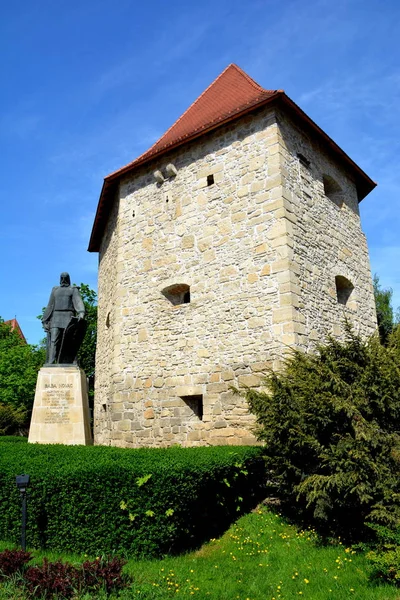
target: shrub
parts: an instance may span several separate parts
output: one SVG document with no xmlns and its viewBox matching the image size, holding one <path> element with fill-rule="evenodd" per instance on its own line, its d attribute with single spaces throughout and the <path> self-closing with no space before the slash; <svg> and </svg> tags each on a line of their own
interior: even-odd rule
<svg viewBox="0 0 400 600">
<path fill-rule="evenodd" d="M 103 588 L 107 593 L 123 589 L 127 584 L 126 578 L 122 574 L 122 569 L 126 562 L 125 560 L 118 557 L 102 557 L 92 561 L 85 561 L 82 565 L 82 580 L 81 587 L 86 591 L 96 591 Z"/>
<path fill-rule="evenodd" d="M 122 589 L 127 586 L 128 578 L 121 573 L 126 561 L 118 557 L 102 557 L 92 561 L 87 560 L 79 567 L 59 561 L 50 562 L 45 558 L 41 566 L 31 566 L 25 570 L 25 566 L 32 558 L 31 553 L 20 550 L 7 550 L 0 553 L 0 581 L 13 576 L 18 573 L 22 576 L 17 581 L 17 585 L 24 585 L 30 596 L 48 599 L 54 597 L 69 599 L 79 593 L 94 592 L 102 590 L 108 594 Z"/>
<path fill-rule="evenodd" d="M 264 464 L 259 447 L 237 447 L 145 449 L 134 450 L 98 446 L 94 447 L 29 444 L 9 444 L 0 440 L 0 539 L 17 541 L 20 533 L 20 501 L 15 484 L 15 474 L 28 473 L 31 478 L 28 500 L 27 544 L 33 548 L 41 547 L 61 551 L 96 554 L 126 552 L 133 556 L 159 556 L 166 553 L 175 553 L 198 546 L 206 539 L 217 536 L 238 516 L 256 504 L 264 495 Z"/>
<path fill-rule="evenodd" d="M 330 338 L 326 345 L 318 347 L 314 355 L 297 352 L 288 360 L 283 373 L 271 373 L 266 380 L 266 391 L 260 393 L 251 389 L 246 392 L 251 411 L 257 415 L 258 437 L 266 443 L 266 456 L 271 480 L 284 505 L 325 533 L 346 536 L 357 540 L 369 536 L 366 522 L 379 523 L 395 528 L 400 522 L 400 497 L 398 486 L 400 471 L 400 369 L 395 347 L 384 348 L 375 337 L 365 343 L 346 325 L 346 339 L 343 343 Z"/>
<path fill-rule="evenodd" d="M 25 565 L 30 561 L 32 556 L 30 552 L 26 552 L 22 550 L 14 549 L 11 550 L 7 549 L 0 553 L 0 579 L 11 576 L 22 571 Z"/>
<path fill-rule="evenodd" d="M 52 563 L 44 558 L 42 566 L 31 566 L 26 572 L 24 577 L 27 590 L 32 596 L 40 598 L 51 598 L 55 595 L 66 599 L 71 598 L 79 587 L 80 573 L 79 569 L 68 563 L 64 563 L 57 561 Z"/>
<path fill-rule="evenodd" d="M 398 586 L 400 586 L 400 546 L 399 545 L 389 548 L 371 551 L 367 555 L 373 565 L 372 579 L 373 578 L 396 584 Z"/>
<path fill-rule="evenodd" d="M 375 549 L 367 554 L 367 556 L 373 564 L 372 579 L 378 579 L 390 582 L 400 586 L 400 527 L 394 530 L 387 527 L 374 524 L 370 524 L 371 529 L 375 530 L 376 536 Z"/>
</svg>

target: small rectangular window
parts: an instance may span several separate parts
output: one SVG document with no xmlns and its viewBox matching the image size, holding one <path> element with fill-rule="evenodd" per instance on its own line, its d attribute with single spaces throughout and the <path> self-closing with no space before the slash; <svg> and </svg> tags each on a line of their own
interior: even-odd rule
<svg viewBox="0 0 400 600">
<path fill-rule="evenodd" d="M 214 184 L 214 176 L 215 175 L 211 174 L 207 176 L 207 186 L 210 186 Z"/>
<path fill-rule="evenodd" d="M 307 159 L 303 154 L 299 153 L 297 153 L 297 156 L 301 164 L 306 167 L 309 168 L 310 164 L 311 164 L 310 160 Z"/>
</svg>

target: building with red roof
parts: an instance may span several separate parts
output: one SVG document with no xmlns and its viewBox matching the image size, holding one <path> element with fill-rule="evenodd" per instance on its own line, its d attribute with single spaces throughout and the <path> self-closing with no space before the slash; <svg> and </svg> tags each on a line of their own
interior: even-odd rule
<svg viewBox="0 0 400 600">
<path fill-rule="evenodd" d="M 281 90 L 265 90 L 236 65 L 229 65 L 148 151 L 104 179 L 88 249 L 99 254 L 99 319 L 96 372 L 95 439 L 97 443 L 131 446 L 150 446 L 252 443 L 252 419 L 243 400 L 231 393 L 231 386 L 259 387 L 262 375 L 269 366 L 277 366 L 289 348 L 307 349 L 328 334 L 340 336 L 345 315 L 363 335 L 371 334 L 377 326 L 367 246 L 360 225 L 358 204 L 376 185 L 342 149 Z"/>
<path fill-rule="evenodd" d="M 12 331 L 15 331 L 24 343 L 27 343 L 26 339 L 16 318 L 13 319 L 9 320 L 8 320 L 4 322 L 5 324 L 10 325 Z"/>
</svg>

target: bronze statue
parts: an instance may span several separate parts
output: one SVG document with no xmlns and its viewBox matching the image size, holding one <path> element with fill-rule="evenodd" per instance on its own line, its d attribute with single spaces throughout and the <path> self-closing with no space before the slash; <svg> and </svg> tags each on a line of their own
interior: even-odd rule
<svg viewBox="0 0 400 600">
<path fill-rule="evenodd" d="M 60 276 L 60 286 L 53 287 L 48 304 L 44 312 L 42 319 L 42 323 L 44 328 L 47 333 L 47 353 L 46 364 L 76 364 L 76 356 L 83 339 L 86 330 L 85 311 L 85 307 L 79 292 L 79 288 L 75 286 L 71 286 L 69 273 L 63 272 Z"/>
</svg>

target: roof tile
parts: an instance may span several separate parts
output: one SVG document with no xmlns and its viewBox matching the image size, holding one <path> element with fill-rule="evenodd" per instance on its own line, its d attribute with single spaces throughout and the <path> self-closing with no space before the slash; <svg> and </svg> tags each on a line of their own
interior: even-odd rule
<svg viewBox="0 0 400 600">
<path fill-rule="evenodd" d="M 230 64 L 190 106 L 183 114 L 150 149 L 126 166 L 111 174 L 113 176 L 149 159 L 168 148 L 177 144 L 216 125 L 273 95 L 274 91 L 264 89 L 235 64 Z"/>
<path fill-rule="evenodd" d="M 118 186 L 118 181 L 121 176 L 177 147 L 186 143 L 261 106 L 275 103 L 288 112 L 305 127 L 310 129 L 335 156 L 347 166 L 355 179 L 360 200 L 371 191 L 376 184 L 361 170 L 325 132 L 321 129 L 281 90 L 265 90 L 235 64 L 230 64 L 192 104 L 153 146 L 133 161 L 107 176 L 104 180 L 89 243 L 89 251 L 99 251 L 101 241 Z"/>
</svg>

